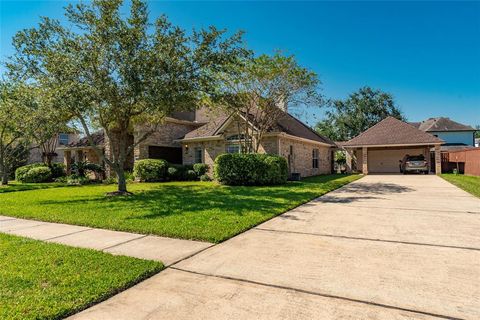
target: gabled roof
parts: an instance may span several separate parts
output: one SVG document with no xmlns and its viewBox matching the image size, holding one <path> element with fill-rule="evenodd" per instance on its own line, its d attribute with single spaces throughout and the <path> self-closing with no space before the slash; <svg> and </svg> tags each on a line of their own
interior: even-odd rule
<svg viewBox="0 0 480 320">
<path fill-rule="evenodd" d="M 411 125 L 393 117 L 387 117 L 359 135 L 343 144 L 344 147 L 363 146 L 369 146 L 408 145 L 413 145 L 417 144 L 421 145 L 436 144 L 442 144 L 444 141 L 426 132 L 420 130 Z"/>
<path fill-rule="evenodd" d="M 89 139 L 86 136 L 82 138 L 75 142 L 73 142 L 67 145 L 66 148 L 78 148 L 87 147 L 91 146 Z M 104 136 L 104 132 L 102 129 L 91 134 L 93 141 L 95 146 L 103 146 L 105 138 Z"/>
<path fill-rule="evenodd" d="M 284 133 L 297 137 L 335 146 L 335 143 L 329 139 L 317 133 L 298 119 L 286 112 L 281 111 L 281 115 L 274 125 L 267 131 L 271 133 L 275 132 Z M 220 137 L 222 133 L 220 129 L 234 116 L 220 115 L 212 116 L 209 122 L 201 127 L 186 134 L 184 139 L 197 139 L 211 137 Z"/>
<path fill-rule="evenodd" d="M 430 118 L 421 122 L 415 122 L 409 123 L 418 129 L 423 131 L 430 132 L 457 131 L 475 131 L 475 129 L 470 126 L 459 123 L 452 120 L 446 117 L 439 117 L 435 118 Z"/>
</svg>

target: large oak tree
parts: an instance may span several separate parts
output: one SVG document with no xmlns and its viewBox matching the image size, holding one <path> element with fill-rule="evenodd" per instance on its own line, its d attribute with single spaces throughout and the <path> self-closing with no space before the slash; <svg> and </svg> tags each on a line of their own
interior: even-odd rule
<svg viewBox="0 0 480 320">
<path fill-rule="evenodd" d="M 67 27 L 56 21 L 44 17 L 39 27 L 18 32 L 14 39 L 16 52 L 8 66 L 14 75 L 36 83 L 49 90 L 56 101 L 55 105 L 67 111 L 80 123 L 93 146 L 91 131 L 92 126 L 102 127 L 110 144 L 110 157 L 105 157 L 100 149 L 96 148 L 97 154 L 118 176 L 118 194 L 127 193 L 124 168 L 128 157 L 136 146 L 152 134 L 167 115 L 174 111 L 191 109 L 197 106 L 204 96 L 208 96 L 215 85 L 213 75 L 249 52 L 243 48 L 240 33 L 227 38 L 224 31 L 212 27 L 188 34 L 180 28 L 173 25 L 163 15 L 151 23 L 148 17 L 148 9 L 145 1 L 135 0 L 131 2 L 129 15 L 122 14 L 122 0 L 95 0 L 87 4 L 69 5 L 66 9 Z M 132 143 L 131 137 L 135 132 L 134 128 L 140 124 L 145 126 Z"/>
<path fill-rule="evenodd" d="M 367 87 L 364 87 L 353 93 L 345 100 L 334 100 L 330 102 L 324 119 L 316 124 L 316 130 L 321 134 L 326 136 L 335 141 L 343 141 L 351 139 L 387 117 L 391 116 L 401 120 L 405 120 L 404 115 L 394 101 L 393 96 L 387 93 Z"/>
</svg>

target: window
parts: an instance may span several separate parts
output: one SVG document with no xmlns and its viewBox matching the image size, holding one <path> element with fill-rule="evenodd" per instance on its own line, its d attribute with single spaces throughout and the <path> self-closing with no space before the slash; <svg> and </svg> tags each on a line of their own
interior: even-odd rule
<svg viewBox="0 0 480 320">
<path fill-rule="evenodd" d="M 229 153 L 239 153 L 241 152 L 241 148 L 240 144 L 228 144 L 226 147 L 226 152 Z"/>
<path fill-rule="evenodd" d="M 68 145 L 69 141 L 69 135 L 67 134 L 59 134 L 59 144 L 62 145 Z"/>
<path fill-rule="evenodd" d="M 198 147 L 197 146 L 194 150 L 195 163 L 203 163 L 203 152 L 202 148 Z"/>
<path fill-rule="evenodd" d="M 246 140 L 244 134 L 234 134 L 236 135 L 231 135 L 226 138 L 227 141 L 235 141 Z"/>
<path fill-rule="evenodd" d="M 312 152 L 312 168 L 318 168 L 319 166 L 319 149 L 313 149 Z"/>
</svg>

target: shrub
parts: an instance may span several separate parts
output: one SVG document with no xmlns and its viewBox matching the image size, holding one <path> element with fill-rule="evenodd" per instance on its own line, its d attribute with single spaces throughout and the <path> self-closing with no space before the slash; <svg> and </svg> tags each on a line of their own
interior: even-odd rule
<svg viewBox="0 0 480 320">
<path fill-rule="evenodd" d="M 197 163 L 193 165 L 193 169 L 197 175 L 198 177 L 202 176 L 206 174 L 209 168 L 209 166 L 205 164 L 201 163 Z"/>
<path fill-rule="evenodd" d="M 51 163 L 50 167 L 52 174 L 52 178 L 54 179 L 67 176 L 66 175 L 66 166 L 62 163 Z"/>
<path fill-rule="evenodd" d="M 88 177 L 76 175 L 72 175 L 68 177 L 66 181 L 68 185 L 84 185 L 88 184 L 92 182 Z"/>
<path fill-rule="evenodd" d="M 214 174 L 216 179 L 223 184 L 232 185 L 269 185 L 286 183 L 288 176 L 288 167 L 286 159 L 282 157 L 274 155 L 258 154 L 224 154 L 216 157 L 214 168 Z"/>
<path fill-rule="evenodd" d="M 167 175 L 167 171 L 168 165 L 167 161 L 158 159 L 142 159 L 144 160 L 139 160 L 135 162 L 134 169 L 134 175 L 136 179 L 147 182 L 162 181 L 166 179 Z"/>
<path fill-rule="evenodd" d="M 205 174 L 200 176 L 200 181 L 206 182 L 208 181 L 212 181 L 211 177 Z"/>
<path fill-rule="evenodd" d="M 197 173 L 193 170 L 187 170 L 185 176 L 185 180 L 188 181 L 193 181 L 197 180 Z"/>
<path fill-rule="evenodd" d="M 196 180 L 198 177 L 197 173 L 193 170 L 193 166 L 191 165 L 185 165 L 171 164 L 169 168 L 168 169 L 168 178 L 173 181 L 189 181 Z"/>
<path fill-rule="evenodd" d="M 45 167 L 45 164 L 41 163 L 35 163 L 27 165 L 17 168 L 15 172 L 15 180 L 19 181 L 20 182 L 26 182 L 25 180 L 25 176 L 28 172 L 31 169 L 39 167 Z"/>
<path fill-rule="evenodd" d="M 72 164 L 72 170 L 75 174 L 76 175 L 80 177 L 86 177 L 88 172 L 92 172 L 98 174 L 104 172 L 104 168 L 100 165 L 94 163 L 90 163 L 86 161 L 80 161 Z"/>
<path fill-rule="evenodd" d="M 25 177 L 31 169 L 37 168 L 50 168 L 51 175 L 51 179 L 55 179 L 66 176 L 65 175 L 65 165 L 62 163 L 53 163 L 48 167 L 46 164 L 42 163 L 35 163 L 17 168 L 15 172 L 15 179 L 20 182 L 28 182 L 30 181 L 25 181 Z"/>
<path fill-rule="evenodd" d="M 45 166 L 39 166 L 41 167 L 36 167 L 32 168 L 25 174 L 23 178 L 23 182 L 32 183 L 38 183 L 51 181 L 52 177 L 52 172 L 50 168 Z"/>
</svg>

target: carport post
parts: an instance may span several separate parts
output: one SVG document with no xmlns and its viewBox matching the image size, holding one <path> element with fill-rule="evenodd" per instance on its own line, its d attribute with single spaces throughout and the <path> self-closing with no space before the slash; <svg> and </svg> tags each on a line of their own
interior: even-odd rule
<svg viewBox="0 0 480 320">
<path fill-rule="evenodd" d="M 435 155 L 435 169 L 436 175 L 440 175 L 442 173 L 441 156 L 441 152 L 440 145 L 436 144 L 434 149 Z"/>
<path fill-rule="evenodd" d="M 367 173 L 368 175 L 368 151 L 367 147 L 362 147 L 362 173 L 366 175 Z"/>
</svg>

